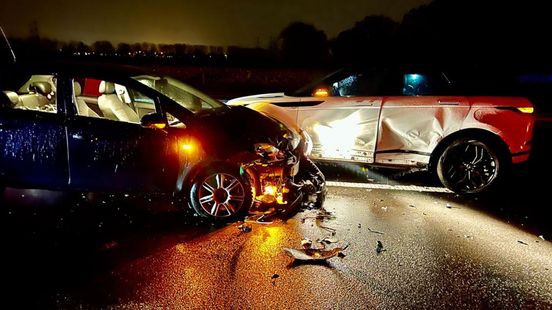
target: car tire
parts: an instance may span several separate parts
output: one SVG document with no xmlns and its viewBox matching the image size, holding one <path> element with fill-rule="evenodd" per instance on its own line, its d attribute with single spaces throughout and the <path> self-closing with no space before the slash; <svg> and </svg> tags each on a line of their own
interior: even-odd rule
<svg viewBox="0 0 552 310">
<path fill-rule="evenodd" d="M 224 164 L 213 165 L 199 173 L 194 179 L 190 191 L 190 204 L 194 211 L 200 216 L 214 222 L 230 222 L 235 221 L 245 216 L 251 208 L 253 201 L 253 190 L 250 182 L 247 176 L 241 176 L 239 168 Z"/>
<path fill-rule="evenodd" d="M 472 195 L 487 192 L 498 187 L 510 169 L 511 161 L 507 155 L 507 151 L 497 143 L 488 139 L 474 138 L 459 138 L 450 143 L 442 152 L 437 159 L 436 172 L 439 179 L 444 186 L 456 193 L 466 195 Z"/>
</svg>

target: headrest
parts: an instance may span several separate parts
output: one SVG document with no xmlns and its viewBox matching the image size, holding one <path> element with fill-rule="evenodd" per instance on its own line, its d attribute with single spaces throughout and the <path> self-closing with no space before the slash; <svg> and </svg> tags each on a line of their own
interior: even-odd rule
<svg viewBox="0 0 552 310">
<path fill-rule="evenodd" d="M 12 91 L 3 91 L 3 93 L 13 105 L 15 105 L 19 103 L 19 97 L 17 93 Z"/>
<path fill-rule="evenodd" d="M 52 90 L 52 85 L 51 87 L 50 83 L 41 81 L 35 81 L 37 82 L 32 82 L 29 87 L 29 89 L 30 91 L 44 95 L 50 94 Z"/>
<path fill-rule="evenodd" d="M 115 92 L 115 87 L 114 83 L 111 82 L 101 81 L 99 88 L 99 92 L 103 94 L 114 94 Z"/>
<path fill-rule="evenodd" d="M 80 83 L 79 83 L 75 81 L 74 80 L 73 85 L 74 95 L 76 96 L 80 96 L 82 93 L 82 89 Z"/>
</svg>

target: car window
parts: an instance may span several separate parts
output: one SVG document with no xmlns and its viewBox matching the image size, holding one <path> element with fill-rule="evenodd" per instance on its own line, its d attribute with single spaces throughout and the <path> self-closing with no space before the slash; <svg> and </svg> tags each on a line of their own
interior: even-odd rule
<svg viewBox="0 0 552 310">
<path fill-rule="evenodd" d="M 184 83 L 175 79 L 168 77 L 140 76 L 136 76 L 134 79 L 170 98 L 186 109 L 194 113 L 218 109 L 224 109 L 226 106 Z"/>
<path fill-rule="evenodd" d="M 100 118 L 116 121 L 126 122 L 139 124 L 143 116 L 157 111 L 154 99 L 130 87 L 107 80 L 100 80 L 92 78 L 75 78 L 73 81 L 73 87 L 74 101 L 78 116 Z"/>
<path fill-rule="evenodd" d="M 56 84 L 56 79 L 54 75 L 27 75 L 22 77 L 16 77 L 11 83 L 3 85 L 1 87 L 2 96 L 0 96 L 0 108 L 6 108 L 36 111 L 50 113 L 57 113 Z"/>
<path fill-rule="evenodd" d="M 403 82 L 402 95 L 407 96 L 423 96 L 442 95 L 446 95 L 450 93 L 450 81 L 442 74 L 427 74 L 419 73 L 413 72 L 415 73 L 405 73 L 403 76 Z"/>
<path fill-rule="evenodd" d="M 381 76 L 371 73 L 352 73 L 343 78 L 336 81 L 331 84 L 331 96 L 341 96 L 345 97 L 352 96 L 375 96 L 379 94 L 381 81 Z"/>
</svg>

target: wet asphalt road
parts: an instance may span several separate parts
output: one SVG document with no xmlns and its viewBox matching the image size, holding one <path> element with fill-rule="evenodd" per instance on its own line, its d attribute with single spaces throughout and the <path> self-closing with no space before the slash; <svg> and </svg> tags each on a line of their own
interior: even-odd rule
<svg viewBox="0 0 552 310">
<path fill-rule="evenodd" d="M 102 308 L 108 306 L 119 308 L 330 308 L 493 307 L 527 307 L 550 308 L 552 304 L 552 244 L 525 230 L 520 226 L 471 205 L 478 201 L 466 201 L 451 194 L 434 194 L 425 192 L 331 187 L 325 208 L 336 218 L 316 221 L 316 210 L 307 210 L 286 221 L 277 221 L 269 225 L 253 224 L 250 233 L 239 232 L 236 224 L 220 227 L 212 227 L 179 214 L 120 214 L 120 223 L 105 224 L 103 217 L 73 219 L 100 225 L 122 225 L 124 228 L 98 228 L 93 235 L 64 239 L 61 244 L 39 245 L 46 239 L 51 242 L 55 237 L 33 236 L 28 240 L 17 240 L 15 252 L 3 252 L 18 259 L 6 265 L 4 280 L 14 278 L 17 285 L 7 290 L 17 303 L 66 308 Z M 297 264 L 283 252 L 282 247 L 299 247 L 303 238 L 316 239 L 334 238 L 340 241 L 327 247 L 348 245 L 345 258 L 334 257 L 324 264 Z M 379 254 L 375 251 L 378 239 L 385 249 Z M 125 218 L 139 220 L 139 225 L 125 222 Z M 335 229 L 335 236 L 321 226 Z M 545 232 L 543 238 L 550 238 L 549 232 Z"/>
<path fill-rule="evenodd" d="M 307 210 L 286 221 L 276 221 L 269 225 L 253 224 L 251 233 L 240 232 L 235 224 L 215 228 L 188 213 L 169 212 L 171 201 L 165 197 L 127 197 L 64 195 L 46 192 L 7 190 L 2 201 L 2 295 L 3 304 L 14 303 L 19 306 L 73 308 L 283 308 L 552 308 L 552 242 L 552 229 L 550 222 L 549 186 L 545 178 L 552 171 L 546 163 L 547 153 L 540 149 L 530 165 L 521 169 L 512 179 L 511 184 L 500 192 L 477 198 L 462 198 L 450 193 L 419 192 L 410 190 L 330 187 L 325 207 L 335 218 L 320 221 L 314 220 L 317 210 Z M 347 165 L 343 166 L 323 166 L 329 179 L 384 184 L 432 184 L 427 175 L 418 173 L 400 177 Z M 339 241 L 327 248 L 349 245 L 343 258 L 336 257 L 323 264 L 298 264 L 281 249 L 285 247 L 298 248 L 303 237 L 315 240 L 331 236 Z M 376 241 L 382 241 L 384 251 L 377 254 Z"/>
</svg>

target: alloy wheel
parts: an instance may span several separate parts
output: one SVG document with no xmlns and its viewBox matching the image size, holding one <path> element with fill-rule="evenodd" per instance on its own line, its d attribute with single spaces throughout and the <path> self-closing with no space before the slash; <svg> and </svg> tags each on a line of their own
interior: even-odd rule
<svg viewBox="0 0 552 310">
<path fill-rule="evenodd" d="M 237 177 L 224 173 L 215 173 L 205 178 L 201 184 L 198 198 L 202 209 L 208 214 L 214 217 L 231 217 L 240 211 L 243 206 L 245 198 L 245 193 L 244 186 Z"/>
</svg>

